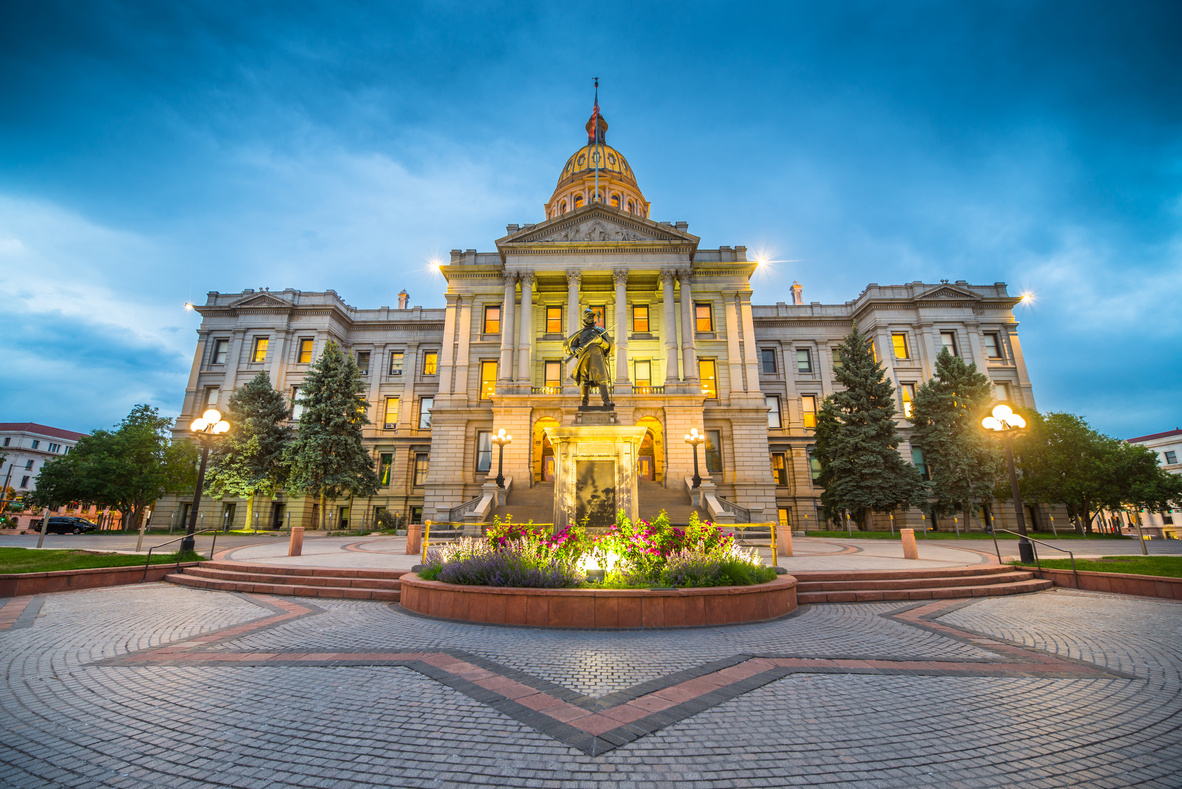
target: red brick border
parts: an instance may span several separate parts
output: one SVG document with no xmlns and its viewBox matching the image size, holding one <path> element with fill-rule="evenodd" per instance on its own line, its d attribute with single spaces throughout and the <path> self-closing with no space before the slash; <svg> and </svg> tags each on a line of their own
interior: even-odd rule
<svg viewBox="0 0 1182 789">
<path fill-rule="evenodd" d="M 771 582 L 749 586 L 682 589 L 536 589 L 463 586 L 423 580 L 413 573 L 401 576 L 401 606 L 406 610 L 436 618 L 482 623 L 550 627 L 620 629 L 708 626 L 767 620 L 790 613 L 797 608 L 796 578 L 781 575 Z"/>
<path fill-rule="evenodd" d="M 0 598 L 11 597 L 141 583 L 145 580 L 143 564 L 123 567 L 93 568 L 35 573 L 9 574 L 0 575 Z M 151 582 L 158 581 L 177 570 L 175 563 L 152 565 L 148 570 L 146 581 Z M 198 565 L 194 562 L 180 564 L 182 568 Z"/>
<path fill-rule="evenodd" d="M 1021 566 L 1025 569 L 1044 579 L 1051 580 L 1056 586 L 1094 591 L 1153 597 L 1175 600 L 1182 600 L 1182 578 L 1178 578 L 1092 571 L 1078 571 L 1078 584 L 1072 570 L 1043 568 L 1041 571 L 1033 567 Z"/>
</svg>

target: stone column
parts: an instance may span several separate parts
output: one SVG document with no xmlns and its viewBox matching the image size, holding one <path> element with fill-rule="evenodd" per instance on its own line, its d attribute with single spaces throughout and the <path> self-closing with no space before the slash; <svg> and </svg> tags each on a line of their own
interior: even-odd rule
<svg viewBox="0 0 1182 789">
<path fill-rule="evenodd" d="M 626 286 L 629 272 L 625 269 L 615 269 L 613 275 L 615 290 L 616 330 L 614 354 L 616 358 L 616 389 L 627 387 L 630 382 L 630 377 L 628 367 L 628 324 Z"/>
<path fill-rule="evenodd" d="M 673 271 L 661 271 L 660 277 L 662 285 L 663 303 L 663 322 L 662 329 L 666 354 L 665 382 L 667 386 L 678 379 L 678 348 L 676 326 L 676 312 L 674 292 L 675 275 Z"/>
<path fill-rule="evenodd" d="M 286 357 L 287 347 L 290 331 L 285 329 L 276 332 L 273 344 L 269 374 L 272 386 L 276 391 L 284 392 L 285 386 L 287 361 Z"/>
<path fill-rule="evenodd" d="M 744 357 L 746 376 L 746 392 L 762 392 L 759 383 L 760 353 L 756 344 L 751 299 L 751 291 L 737 293 L 743 339 Z"/>
<path fill-rule="evenodd" d="M 581 280 L 581 271 L 573 269 L 566 271 L 568 289 L 567 320 L 565 332 L 568 336 L 583 325 L 580 308 L 579 292 Z M 564 368 L 562 375 L 562 392 L 567 395 L 578 393 L 578 387 L 568 376 Z"/>
<path fill-rule="evenodd" d="M 245 336 L 245 330 L 235 328 L 233 332 L 226 364 L 226 376 L 224 386 L 226 390 L 232 392 L 236 387 L 236 382 Z"/>
<path fill-rule="evenodd" d="M 504 298 L 501 313 L 501 338 L 500 360 L 498 370 L 498 379 L 504 381 L 510 381 L 514 378 L 513 364 L 515 339 L 514 326 L 517 274 L 508 272 L 503 275 L 504 287 Z"/>
<path fill-rule="evenodd" d="M 682 363 L 683 361 L 682 377 L 683 381 L 697 382 L 699 378 L 697 363 L 694 312 L 694 308 L 690 282 L 692 272 L 687 269 L 677 272 L 680 284 L 682 333 L 681 337 Z"/>
<path fill-rule="evenodd" d="M 182 424 L 186 430 L 190 421 L 200 413 L 194 413 L 198 407 L 200 396 L 198 382 L 201 370 L 209 365 L 205 357 L 209 335 L 209 331 L 199 331 L 199 338 L 191 369 L 183 407 L 181 413 L 178 424 Z"/>
<path fill-rule="evenodd" d="M 724 293 L 724 305 L 727 346 L 729 381 L 728 386 L 729 390 L 728 395 L 732 392 L 740 392 L 745 390 L 742 373 L 742 361 L 740 347 L 740 326 L 735 293 Z"/>
<path fill-rule="evenodd" d="M 534 336 L 534 330 L 532 314 L 532 297 L 533 289 L 536 279 L 532 272 L 526 272 L 521 275 L 522 294 L 521 299 L 521 316 L 519 328 L 518 363 L 518 379 L 527 385 L 532 385 L 532 348 Z"/>
<path fill-rule="evenodd" d="M 470 297 L 461 301 L 457 320 L 456 331 L 458 346 L 454 363 L 454 393 L 467 395 L 468 377 L 469 348 L 471 329 L 473 299 Z"/>
<path fill-rule="evenodd" d="M 460 302 L 460 297 L 454 294 L 445 294 L 446 303 L 444 327 L 442 345 L 440 352 L 438 395 L 443 396 L 451 393 L 457 308 Z"/>
</svg>

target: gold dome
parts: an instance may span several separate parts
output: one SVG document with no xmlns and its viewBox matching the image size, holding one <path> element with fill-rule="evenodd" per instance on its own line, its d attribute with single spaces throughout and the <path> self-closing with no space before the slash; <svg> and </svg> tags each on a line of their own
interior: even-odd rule
<svg viewBox="0 0 1182 789">
<path fill-rule="evenodd" d="M 552 195 L 545 208 L 548 219 L 595 202 L 599 202 L 647 218 L 650 207 L 640 190 L 631 167 L 624 156 L 605 141 L 608 124 L 599 112 L 597 106 L 586 126 L 589 142 L 569 157 Z"/>
</svg>

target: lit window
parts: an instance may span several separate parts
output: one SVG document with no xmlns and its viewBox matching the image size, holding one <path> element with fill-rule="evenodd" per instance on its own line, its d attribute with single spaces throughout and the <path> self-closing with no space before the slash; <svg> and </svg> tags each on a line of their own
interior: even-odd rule
<svg viewBox="0 0 1182 789">
<path fill-rule="evenodd" d="M 810 350 L 805 348 L 799 348 L 796 350 L 797 366 L 798 373 L 811 373 L 813 369 Z"/>
<path fill-rule="evenodd" d="M 491 441 L 491 433 L 487 431 L 479 431 L 477 434 L 476 457 L 476 472 L 481 473 L 488 473 L 491 469 L 492 446 Z"/>
<path fill-rule="evenodd" d="M 207 387 L 205 391 L 205 399 L 206 407 L 209 408 L 216 407 L 220 396 L 220 387 Z"/>
<path fill-rule="evenodd" d="M 810 471 L 810 477 L 813 484 L 817 484 L 821 474 L 821 465 L 819 460 L 815 455 L 815 446 L 810 446 L 806 448 L 806 453 Z"/>
<path fill-rule="evenodd" d="M 806 395 L 802 397 L 802 415 L 804 427 L 812 429 L 816 427 L 816 406 L 817 398 L 813 395 Z"/>
<path fill-rule="evenodd" d="M 603 328 L 605 327 L 606 305 L 592 305 L 588 308 L 592 310 L 594 317 L 594 325 Z"/>
<path fill-rule="evenodd" d="M 299 349 L 298 364 L 308 364 L 312 362 L 313 338 L 302 338 L 299 342 Z"/>
<path fill-rule="evenodd" d="M 422 397 L 420 403 L 419 429 L 431 429 L 431 411 L 433 407 L 433 397 Z"/>
<path fill-rule="evenodd" d="M 548 306 L 546 309 L 546 332 L 553 334 L 561 334 L 563 330 L 562 325 L 562 310 L 561 306 Z"/>
<path fill-rule="evenodd" d="M 573 205 L 575 209 L 582 207 L 584 201 L 582 195 L 576 195 L 573 201 Z"/>
<path fill-rule="evenodd" d="M 775 395 L 767 395 L 764 400 L 768 410 L 768 423 L 770 429 L 780 429 L 782 426 L 780 406 L 780 398 Z"/>
<path fill-rule="evenodd" d="M 1172 465 L 1177 463 L 1177 456 L 1175 451 L 1164 451 L 1164 458 L 1166 465 Z"/>
<path fill-rule="evenodd" d="M 716 377 L 716 364 L 714 360 L 706 359 L 699 359 L 698 364 L 703 396 L 709 399 L 713 399 L 718 397 L 718 393 Z"/>
<path fill-rule="evenodd" d="M 994 391 L 995 399 L 1001 402 L 1012 403 L 1012 394 L 1010 384 L 1007 382 L 994 382 Z"/>
<path fill-rule="evenodd" d="M 1002 358 L 1000 339 L 998 334 L 994 333 L 986 333 L 984 336 L 985 351 L 987 358 L 997 360 Z"/>
<path fill-rule="evenodd" d="M 562 365 L 560 361 L 545 361 L 544 368 L 544 387 L 555 389 L 561 387 Z"/>
<path fill-rule="evenodd" d="M 498 334 L 501 330 L 501 305 L 485 306 L 484 313 L 483 334 Z"/>
<path fill-rule="evenodd" d="M 781 486 L 788 486 L 788 480 L 785 456 L 782 452 L 771 453 L 771 468 L 775 484 Z"/>
<path fill-rule="evenodd" d="M 652 387 L 651 364 L 650 360 L 638 360 L 634 360 L 634 372 L 635 386 L 640 387 Z"/>
<path fill-rule="evenodd" d="M 253 350 L 252 354 L 251 361 L 255 363 L 261 363 L 265 361 L 269 342 L 269 339 L 265 337 L 259 337 L 254 340 Z"/>
<path fill-rule="evenodd" d="M 384 415 L 383 420 L 384 429 L 395 429 L 397 425 L 399 410 L 399 397 L 387 397 L 385 401 Z"/>
<path fill-rule="evenodd" d="M 904 416 L 909 419 L 912 415 L 912 403 L 915 395 L 916 387 L 915 383 L 900 383 L 900 398 L 902 403 Z"/>
<path fill-rule="evenodd" d="M 304 405 L 300 402 L 298 385 L 291 388 L 291 406 L 292 414 L 291 418 L 298 421 L 300 418 L 304 409 Z"/>
<path fill-rule="evenodd" d="M 645 333 L 649 332 L 649 309 L 648 305 L 633 305 L 632 309 L 633 325 L 633 333 Z"/>
<path fill-rule="evenodd" d="M 398 377 L 402 375 L 403 371 L 404 352 L 401 351 L 391 352 L 390 356 L 389 375 L 393 377 Z"/>
<path fill-rule="evenodd" d="M 712 305 L 708 303 L 695 303 L 695 332 L 713 332 Z"/>
<path fill-rule="evenodd" d="M 416 453 L 414 461 L 413 483 L 415 487 L 423 487 L 426 483 L 429 471 L 429 455 L 426 453 Z"/>
<path fill-rule="evenodd" d="M 613 207 L 618 208 L 620 207 L 620 198 L 618 194 L 613 194 L 611 197 L 611 203 Z"/>
<path fill-rule="evenodd" d="M 891 335 L 892 339 L 892 344 L 895 358 L 901 360 L 906 360 L 910 358 L 906 333 L 896 333 Z"/>
<path fill-rule="evenodd" d="M 628 211 L 631 213 L 635 213 L 635 205 L 633 201 L 629 199 L 627 206 Z"/>
<path fill-rule="evenodd" d="M 709 430 L 705 431 L 707 440 L 704 447 L 704 451 L 706 470 L 710 473 L 722 473 L 721 435 L 719 430 Z"/>
<path fill-rule="evenodd" d="M 479 399 L 486 400 L 490 399 L 495 394 L 498 369 L 498 362 L 495 360 L 485 360 L 480 362 L 480 394 Z"/>
<path fill-rule="evenodd" d="M 790 528 L 790 514 L 788 509 L 784 508 L 778 508 L 778 524 L 781 528 L 788 529 Z"/>
<path fill-rule="evenodd" d="M 940 331 L 942 347 L 948 350 L 953 357 L 958 355 L 955 331 Z"/>
<path fill-rule="evenodd" d="M 423 375 L 436 375 L 438 372 L 437 366 L 438 362 L 438 353 L 433 351 L 424 352 L 423 369 Z"/>
<path fill-rule="evenodd" d="M 356 363 L 362 375 L 368 375 L 370 359 L 370 351 L 358 351 L 356 354 Z"/>
<path fill-rule="evenodd" d="M 777 372 L 776 363 L 776 357 L 775 350 L 770 348 L 760 349 L 761 372 L 764 374 L 774 374 Z"/>
<path fill-rule="evenodd" d="M 379 470 L 380 485 L 384 487 L 390 485 L 392 473 L 393 457 L 393 453 L 383 453 L 380 455 Z"/>
<path fill-rule="evenodd" d="M 214 343 L 212 359 L 212 364 L 226 364 L 228 348 L 228 340 L 224 339 L 217 339 Z"/>
</svg>

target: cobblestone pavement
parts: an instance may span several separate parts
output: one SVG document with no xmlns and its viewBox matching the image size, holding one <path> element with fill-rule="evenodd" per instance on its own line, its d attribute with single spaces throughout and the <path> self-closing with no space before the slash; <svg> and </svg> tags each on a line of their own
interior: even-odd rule
<svg viewBox="0 0 1182 789">
<path fill-rule="evenodd" d="M 589 787 L 603 785 L 626 787 L 1067 787 L 1182 786 L 1182 606 L 1173 602 L 1063 590 L 982 600 L 812 606 L 776 622 L 715 628 L 637 632 L 550 631 L 447 623 L 416 617 L 386 604 L 231 594 L 156 584 L 14 599 L 6 615 L 15 625 L 0 632 L 0 786 L 239 787 Z"/>
</svg>

